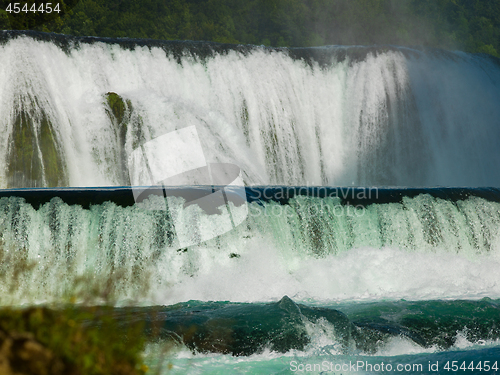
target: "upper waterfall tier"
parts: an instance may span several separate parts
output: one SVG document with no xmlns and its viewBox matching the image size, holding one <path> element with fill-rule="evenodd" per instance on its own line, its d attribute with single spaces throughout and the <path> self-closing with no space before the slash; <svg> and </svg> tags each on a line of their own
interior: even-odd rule
<svg viewBox="0 0 500 375">
<path fill-rule="evenodd" d="M 284 49 L 196 42 L 85 38 L 29 32 L 3 31 L 0 37 L 0 187 L 71 186 L 111 186 L 130 184 L 129 159 L 133 151 L 151 140 L 186 127 L 195 127 L 207 163 L 232 163 L 241 168 L 244 182 L 249 185 L 317 185 L 340 186 L 362 185 L 391 186 L 500 186 L 498 141 L 500 137 L 500 71 L 498 61 L 487 56 L 433 50 L 423 51 L 400 47 L 331 46 L 318 48 Z M 161 161 L 172 164 L 183 162 L 182 158 Z"/>
</svg>

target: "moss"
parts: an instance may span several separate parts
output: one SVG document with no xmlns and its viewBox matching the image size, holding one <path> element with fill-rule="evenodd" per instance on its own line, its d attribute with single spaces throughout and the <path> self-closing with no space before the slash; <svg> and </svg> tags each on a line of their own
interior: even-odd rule
<svg viewBox="0 0 500 375">
<path fill-rule="evenodd" d="M 43 162 L 45 178 L 47 186 L 65 186 L 69 185 L 69 181 L 66 180 L 62 163 L 62 159 L 57 150 L 56 143 L 52 126 L 46 116 L 43 116 L 41 123 L 39 137 L 40 146 L 42 154 L 42 162 Z"/>
<path fill-rule="evenodd" d="M 42 176 L 41 160 L 37 152 L 36 137 L 33 130 L 34 126 L 32 118 L 22 110 L 16 117 L 14 121 L 13 130 L 11 137 L 8 170 L 7 174 L 10 186 L 15 187 L 22 187 L 37 186 L 37 184 L 41 184 Z"/>
<path fill-rule="evenodd" d="M 132 108 L 131 103 L 128 99 L 126 103 L 118 94 L 109 91 L 106 95 L 106 99 L 108 106 L 106 109 L 108 116 L 115 127 L 115 133 L 119 142 L 120 147 L 123 149 L 125 145 L 127 129 L 130 116 L 126 116 L 130 114 Z"/>
<path fill-rule="evenodd" d="M 44 307 L 33 307 L 28 309 L 18 310 L 6 308 L 0 311 L 0 370 L 2 374 L 31 374 L 35 375 L 80 374 L 96 375 L 101 374 L 140 375 L 146 372 L 147 368 L 142 362 L 141 353 L 144 348 L 144 342 L 142 332 L 143 328 L 139 323 L 124 330 L 113 320 L 106 307 L 80 308 L 71 307 L 55 310 Z"/>
<path fill-rule="evenodd" d="M 108 115 L 117 127 L 118 134 L 121 146 L 125 144 L 125 139 L 130 118 L 130 114 L 132 111 L 132 105 L 130 100 L 125 101 L 117 94 L 113 92 L 108 92 L 106 95 L 106 100 L 109 107 Z"/>
<path fill-rule="evenodd" d="M 63 165 L 62 159 L 59 154 L 56 140 L 54 136 L 53 126 L 44 112 L 37 113 L 32 109 L 21 108 L 15 116 L 10 141 L 10 145 L 7 174 L 9 187 L 67 186 L 68 182 Z M 35 119 L 41 119 L 36 122 Z"/>
<path fill-rule="evenodd" d="M 113 92 L 109 92 L 105 94 L 107 105 L 106 111 L 115 128 L 115 135 L 117 139 L 119 147 L 116 155 L 117 162 L 121 165 L 120 171 L 121 175 L 120 177 L 125 185 L 129 183 L 129 178 L 127 164 L 128 166 L 125 147 L 127 132 L 133 108 L 130 100 L 124 101 L 121 96 Z"/>
<path fill-rule="evenodd" d="M 117 94 L 113 92 L 108 92 L 106 95 L 106 99 L 110 109 L 111 109 L 111 112 L 118 123 L 122 123 L 125 116 L 126 108 L 126 106 L 122 98 Z"/>
</svg>

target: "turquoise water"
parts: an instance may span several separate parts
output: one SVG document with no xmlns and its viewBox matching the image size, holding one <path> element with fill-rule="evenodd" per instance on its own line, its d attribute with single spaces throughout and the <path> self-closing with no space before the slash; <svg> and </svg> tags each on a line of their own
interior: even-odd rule
<svg viewBox="0 0 500 375">
<path fill-rule="evenodd" d="M 146 322 L 146 331 L 156 327 L 145 352 L 146 361 L 152 369 L 163 363 L 162 373 L 375 373 L 393 372 L 410 373 L 494 373 L 500 350 L 500 283 L 498 277 L 500 262 L 500 209 L 495 189 L 490 189 L 486 200 L 484 189 L 449 189 L 445 196 L 442 189 L 427 189 L 415 195 L 404 189 L 387 189 L 380 197 L 349 206 L 347 197 L 310 197 L 307 190 L 281 204 L 272 199 L 248 202 L 248 218 L 232 231 L 187 248 L 178 248 L 170 216 L 184 205 L 184 197 L 169 198 L 170 212 L 147 209 L 139 204 L 123 205 L 109 201 L 86 206 L 66 204 L 61 198 L 40 199 L 40 189 L 23 191 L 25 198 L 0 197 L 0 227 L 5 258 L 0 268 L 7 281 L 0 286 L 0 299 L 3 305 L 21 305 L 63 303 L 71 296 L 88 304 L 106 302 L 94 296 L 89 300 L 89 292 L 104 285 L 116 307 L 116 318 L 127 326 L 131 319 Z M 185 223 L 194 237 L 205 228 L 203 222 L 217 220 L 218 214 L 207 214 L 199 206 L 186 207 Z M 20 276 L 9 276 L 18 260 L 32 261 L 33 268 Z M 39 199 L 34 206 L 23 199 Z M 16 288 L 12 289 L 9 280 L 15 280 Z M 150 197 L 153 202 L 167 198 Z M 58 190 L 45 190 L 53 196 Z"/>
<path fill-rule="evenodd" d="M 344 311 L 349 319 L 357 322 L 365 328 L 371 323 L 371 328 L 363 335 L 372 344 L 361 349 L 354 345 L 347 347 L 341 345 L 332 328 L 319 322 L 310 331 L 312 341 L 302 350 L 291 350 L 281 353 L 267 349 L 249 356 L 236 356 L 207 353 L 199 354 L 180 348 L 161 356 L 161 344 L 150 345 L 147 352 L 147 361 L 152 366 L 159 366 L 159 358 L 163 358 L 163 373 L 217 374 L 226 372 L 241 373 L 289 374 L 296 373 L 324 374 L 371 373 L 442 374 L 446 373 L 487 374 L 498 373 L 498 358 L 500 354 L 498 322 L 500 318 L 498 302 L 486 299 L 481 301 L 445 301 L 349 303 L 338 304 L 332 307 Z M 402 325 L 406 327 L 402 334 Z"/>
<path fill-rule="evenodd" d="M 319 374 L 343 374 L 354 373 L 358 374 L 389 373 L 416 374 L 441 374 L 452 373 L 475 374 L 497 374 L 496 365 L 500 351 L 496 348 L 472 348 L 468 350 L 457 350 L 445 353 L 384 356 L 362 356 L 346 356 L 338 355 L 308 356 L 298 355 L 293 353 L 281 356 L 269 353 L 246 358 L 238 358 L 223 356 L 215 356 L 192 357 L 185 353 L 178 356 L 182 358 L 164 361 L 168 363 L 163 367 L 166 374 L 222 374 L 226 373 L 243 374 L 292 374 L 296 373 Z M 471 363 L 474 363 L 475 370 L 470 369 Z M 453 371 L 456 365 L 459 370 Z M 465 369 L 459 369 L 465 365 Z"/>
</svg>

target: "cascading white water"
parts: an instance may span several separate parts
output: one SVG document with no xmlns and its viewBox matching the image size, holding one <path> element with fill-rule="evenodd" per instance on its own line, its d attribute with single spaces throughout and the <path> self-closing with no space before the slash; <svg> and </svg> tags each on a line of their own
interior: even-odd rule
<svg viewBox="0 0 500 375">
<path fill-rule="evenodd" d="M 123 162 L 138 144 L 190 125 L 195 125 L 202 141 L 207 162 L 230 162 L 241 167 L 246 184 L 321 185 L 500 186 L 500 155 L 497 151 L 497 142 L 500 137 L 500 69 L 496 62 L 484 56 L 455 53 L 420 52 L 401 48 L 356 49 L 363 58 L 337 57 L 350 48 L 338 47 L 310 48 L 310 53 L 321 51 L 332 61 L 322 65 L 292 58 L 287 50 L 279 51 L 258 47 L 241 50 L 237 48 L 203 58 L 196 55 L 196 47 L 186 44 L 185 53 L 177 60 L 166 41 L 162 48 L 137 45 L 132 51 L 110 41 L 80 42 L 69 37 L 66 51 L 47 36 L 39 40 L 29 35 L 5 38 L 0 50 L 0 187 L 17 187 L 21 184 L 34 185 L 66 184 L 72 186 L 129 185 Z M 40 177 L 13 178 L 11 173 L 13 152 L 20 113 L 29 113 L 34 140 L 33 157 L 44 158 L 42 122 L 49 121 L 60 166 L 57 172 L 66 176 L 48 183 L 49 162 L 42 163 Z M 123 146 L 114 123 L 108 115 L 105 94 L 116 93 L 132 106 Z"/>
<path fill-rule="evenodd" d="M 119 301 L 130 299 L 137 303 L 170 304 L 191 299 L 245 301 L 269 301 L 286 294 L 298 299 L 330 300 L 361 299 L 368 297 L 421 299 L 460 296 L 479 297 L 485 295 L 496 298 L 500 297 L 497 270 L 500 264 L 500 204 L 473 197 L 455 203 L 425 195 L 404 199 L 402 203 L 373 204 L 365 208 L 341 205 L 338 198 L 296 197 L 287 206 L 274 203 L 250 203 L 246 222 L 235 229 L 201 244 L 182 249 L 175 246 L 175 232 L 165 211 L 146 210 L 139 205 L 124 208 L 109 202 L 86 209 L 76 205 L 70 206 L 56 198 L 36 210 L 20 198 L 0 198 L 0 304 L 18 304 L 32 302 L 63 302 L 73 296 L 95 295 L 95 290 L 111 295 Z M 206 214 L 196 205 L 187 207 L 184 224 L 194 236 L 198 226 L 208 232 L 215 216 Z M 182 197 L 172 201 L 175 207 L 183 205 Z"/>
</svg>

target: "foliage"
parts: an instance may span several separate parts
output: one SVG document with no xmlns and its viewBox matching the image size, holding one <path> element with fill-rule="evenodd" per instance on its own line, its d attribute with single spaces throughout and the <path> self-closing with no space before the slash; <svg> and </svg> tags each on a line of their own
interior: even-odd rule
<svg viewBox="0 0 500 375">
<path fill-rule="evenodd" d="M 67 179 L 58 152 L 58 146 L 54 137 L 53 127 L 49 118 L 42 110 L 40 114 L 38 124 L 34 121 L 35 115 L 34 106 L 31 108 L 23 108 L 16 113 L 14 120 L 14 125 L 11 137 L 11 143 L 9 153 L 9 161 L 7 170 L 7 174 L 10 184 L 14 186 L 54 186 L 67 186 Z"/>
<path fill-rule="evenodd" d="M 95 275 L 75 281 L 74 294 L 68 299 L 72 304 L 65 306 L 17 308 L 9 307 L 0 307 L 0 375 L 22 374 L 39 375 L 56 375 L 61 374 L 88 375 L 138 375 L 143 374 L 149 369 L 141 361 L 146 342 L 144 323 L 128 315 L 117 317 L 115 308 L 104 305 L 96 306 L 91 304 L 97 299 L 112 302 L 112 285 L 117 277 L 109 276 L 107 286 L 105 280 L 97 280 Z M 28 278 L 36 263 L 28 259 L 26 249 L 6 249 L 0 238 L 0 284 L 4 292 L 15 293 L 23 279 Z M 87 285 L 86 291 L 79 291 L 78 282 Z M 85 303 L 74 304 L 77 300 Z"/>
<path fill-rule="evenodd" d="M 50 22 L 60 23 L 60 17 L 63 15 L 68 13 L 78 2 L 78 0 L 53 0 L 49 3 L 32 0 L 24 0 L 12 1 L 0 0 L 0 26 L 2 26 L 2 17 L 7 17 L 11 29 L 32 29 L 40 25 Z"/>
<path fill-rule="evenodd" d="M 42 307 L 33 307 L 23 310 L 5 308 L 0 311 L 0 370 L 4 374 L 76 374 L 87 374 L 91 375 L 106 374 L 135 375 L 146 373 L 147 367 L 142 362 L 140 355 L 145 341 L 141 339 L 142 326 L 128 327 L 127 335 L 123 335 L 123 327 L 119 327 L 104 307 L 98 308 L 79 308 L 73 307 L 55 310 Z"/>
<path fill-rule="evenodd" d="M 76 6 L 57 19 L 39 26 L 39 30 L 75 35 L 163 39 L 202 40 L 226 43 L 261 44 L 274 46 L 301 47 L 336 44 L 343 45 L 357 45 L 387 44 L 436 47 L 486 53 L 499 56 L 500 46 L 500 0 L 138 0 L 120 0 L 111 2 L 102 0 L 80 0 Z M 0 26 L 5 23 L 5 14 L 0 12 Z"/>
</svg>

